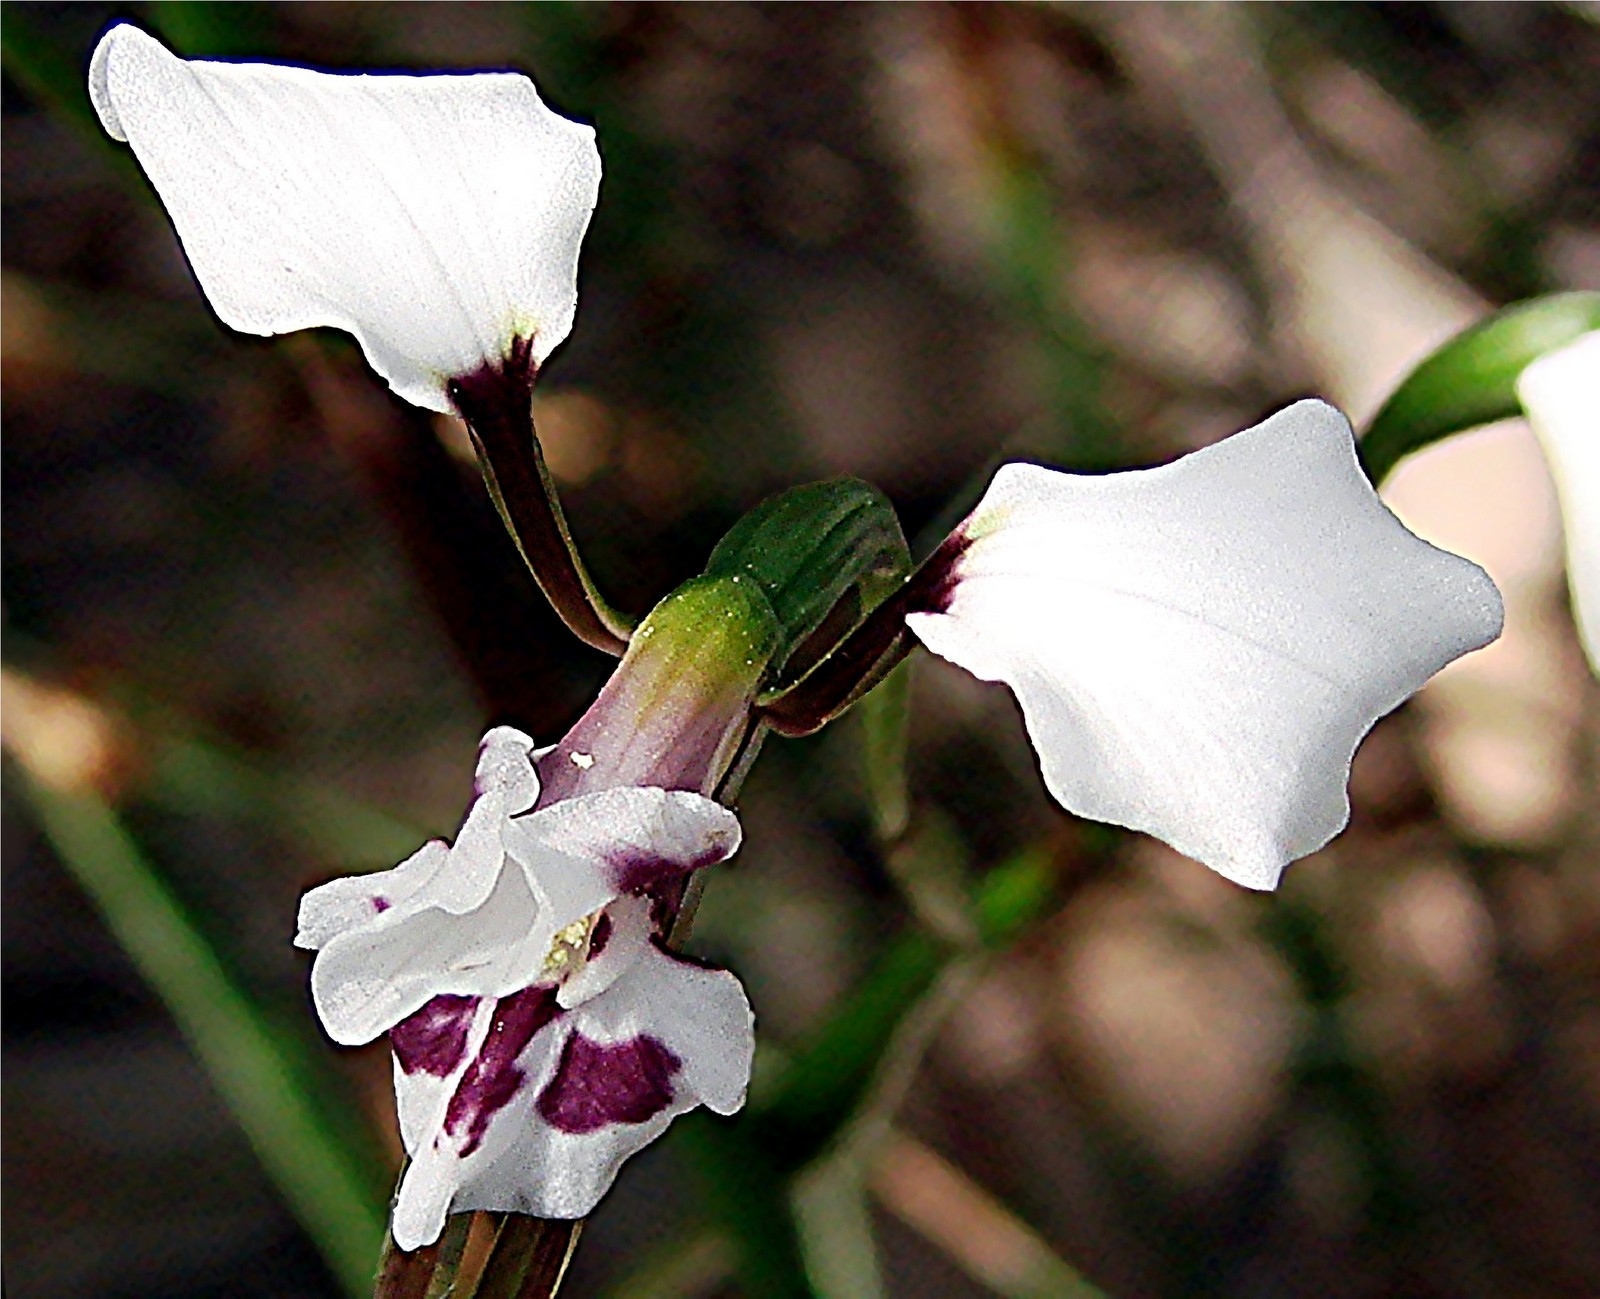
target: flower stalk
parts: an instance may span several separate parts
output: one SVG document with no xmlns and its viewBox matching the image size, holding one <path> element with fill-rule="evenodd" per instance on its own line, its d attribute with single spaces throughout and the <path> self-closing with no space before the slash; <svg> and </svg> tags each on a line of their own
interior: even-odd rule
<svg viewBox="0 0 1600 1299">
<path fill-rule="evenodd" d="M 615 656 L 622 655 L 632 630 L 629 621 L 606 603 L 589 575 L 576 548 L 540 447 L 532 415 L 532 394 L 536 371 L 529 340 L 517 339 L 503 365 L 487 365 L 448 384 L 447 394 L 469 430 L 489 494 L 517 549 L 540 588 L 569 629 L 584 643 Z"/>
</svg>

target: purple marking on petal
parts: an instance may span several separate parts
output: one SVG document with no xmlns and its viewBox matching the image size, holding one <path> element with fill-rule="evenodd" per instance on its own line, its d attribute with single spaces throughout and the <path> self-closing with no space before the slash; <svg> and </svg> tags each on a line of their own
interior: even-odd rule
<svg viewBox="0 0 1600 1299">
<path fill-rule="evenodd" d="M 390 900 L 380 895 L 372 897 L 371 904 L 375 913 L 381 914 L 389 909 L 391 905 Z"/>
<path fill-rule="evenodd" d="M 403 1070 L 409 1074 L 421 1071 L 443 1078 L 449 1076 L 459 1064 L 465 1051 L 472 1020 L 480 1001 L 478 997 L 440 994 L 389 1030 L 390 1044 Z"/>
<path fill-rule="evenodd" d="M 471 425 L 497 418 L 514 422 L 526 422 L 529 418 L 527 409 L 537 371 L 532 359 L 532 337 L 517 337 L 512 342 L 507 356 L 501 364 L 486 363 L 473 372 L 450 380 L 446 387 L 447 395 L 462 417 Z"/>
<path fill-rule="evenodd" d="M 613 886 L 619 893 L 639 895 L 674 880 L 679 876 L 720 862 L 727 856 L 725 844 L 707 850 L 686 861 L 672 861 L 646 849 L 628 847 L 607 855 L 607 863 L 610 868 Z"/>
<path fill-rule="evenodd" d="M 446 1108 L 444 1130 L 452 1136 L 466 1135 L 458 1154 L 466 1157 L 479 1147 L 492 1117 L 515 1097 L 527 1078 L 515 1062 L 534 1036 L 562 1013 L 556 998 L 555 986 L 533 986 L 499 1000 L 489 1035 L 461 1078 Z"/>
<path fill-rule="evenodd" d="M 960 560 L 972 543 L 972 539 L 964 534 L 965 523 L 949 534 L 908 583 L 905 613 L 944 613 L 948 611 L 960 578 Z"/>
<path fill-rule="evenodd" d="M 613 1044 L 599 1044 L 575 1032 L 568 1040 L 555 1073 L 537 1101 L 539 1115 L 565 1134 L 585 1134 L 613 1124 L 641 1124 L 663 1111 L 675 1098 L 671 1080 L 683 1062 L 658 1039 L 645 1034 Z"/>
<path fill-rule="evenodd" d="M 587 959 L 594 960 L 602 953 L 611 935 L 612 929 L 612 922 L 608 912 L 603 912 L 596 921 L 590 936 L 587 955 Z"/>
</svg>

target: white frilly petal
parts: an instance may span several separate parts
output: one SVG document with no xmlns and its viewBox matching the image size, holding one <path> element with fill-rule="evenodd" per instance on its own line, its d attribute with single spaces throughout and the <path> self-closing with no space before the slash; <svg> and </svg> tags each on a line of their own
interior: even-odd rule
<svg viewBox="0 0 1600 1299">
<path fill-rule="evenodd" d="M 911 614 L 908 626 L 934 653 L 1015 691 L 1051 794 L 1074 813 L 1150 833 L 1248 888 L 1272 888 L 1288 862 L 1322 847 L 1348 820 L 1347 782 L 1352 754 L 1367 730 L 1451 660 L 1494 639 L 1503 620 L 1500 595 L 1480 568 L 1413 537 L 1383 506 L 1358 469 L 1350 427 L 1337 410 L 1306 400 L 1233 437 L 1158 469 L 1081 477 L 1023 464 L 1005 465 L 962 530 L 966 544 L 941 611 Z"/>
<path fill-rule="evenodd" d="M 650 947 L 602 994 L 544 1024 L 515 1058 L 515 1088 L 500 1089 L 475 1142 L 445 1121 L 451 1098 L 462 1086 L 472 1087 L 474 1064 L 467 1060 L 446 1080 L 396 1067 L 395 1079 L 406 1144 L 412 1158 L 396 1204 L 393 1234 L 403 1249 L 435 1241 L 448 1211 L 481 1210 L 527 1213 L 550 1218 L 578 1218 L 591 1212 L 628 1158 L 662 1134 L 674 1118 L 702 1104 L 723 1115 L 737 1111 L 744 1102 L 754 1051 L 754 1018 L 740 982 L 729 972 L 705 969 Z M 585 1131 L 564 1129 L 551 1120 L 541 1101 L 569 1059 L 575 1039 L 598 1051 L 646 1038 L 667 1052 L 672 1067 L 657 1109 L 641 1120 L 596 1123 Z M 573 1080 L 579 1092 L 604 1093 L 611 1082 L 602 1074 Z M 491 1039 L 480 1033 L 474 1053 Z"/>
<path fill-rule="evenodd" d="M 300 902 L 294 946 L 317 951 L 341 933 L 364 926 L 393 909 L 403 912 L 414 910 L 413 900 L 445 865 L 451 852 L 448 844 L 433 839 L 405 861 L 390 870 L 340 878 L 308 891 Z"/>
<path fill-rule="evenodd" d="M 332 938 L 317 955 L 311 974 L 312 1000 L 326 1032 L 335 1042 L 355 1046 L 372 1040 L 440 994 L 498 998 L 529 984 L 542 965 L 559 922 L 542 909 L 521 871 L 503 871 L 490 897 L 478 909 L 462 917 L 430 906 L 390 919 L 387 913 L 372 923 Z"/>
<path fill-rule="evenodd" d="M 592 130 L 549 111 L 526 76 L 506 72 L 421 75 L 328 74 L 294 66 L 181 60 L 135 26 L 111 27 L 93 53 L 89 93 L 107 133 L 129 143 L 169 212 L 201 287 L 222 321 L 244 332 L 267 335 L 326 325 L 354 333 L 370 363 L 402 398 L 429 409 L 449 412 L 448 381 L 505 360 L 516 338 L 528 339 L 537 365 L 568 335 L 575 315 L 577 254 L 598 194 L 600 164 Z"/>
<path fill-rule="evenodd" d="M 634 891 L 682 873 L 721 862 L 735 853 L 742 838 L 737 816 L 716 802 L 693 792 L 646 787 L 618 787 L 561 801 L 512 823 L 505 840 L 509 851 L 527 862 L 547 857 L 565 857 L 605 871 L 608 896 Z M 550 878 L 545 887 L 559 887 L 559 878 Z"/>
<path fill-rule="evenodd" d="M 1518 397 L 1541 444 L 1558 491 L 1565 530 L 1568 578 L 1575 620 L 1592 669 L 1600 676 L 1600 331 L 1594 331 L 1528 365 L 1517 382 Z"/>
</svg>

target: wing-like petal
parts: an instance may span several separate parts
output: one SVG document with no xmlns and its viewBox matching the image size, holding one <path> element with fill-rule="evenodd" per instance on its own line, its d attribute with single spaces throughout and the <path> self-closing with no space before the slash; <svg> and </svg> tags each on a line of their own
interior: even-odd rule
<svg viewBox="0 0 1600 1299">
<path fill-rule="evenodd" d="M 182 60 L 140 30 L 123 23 L 105 33 L 90 62 L 89 93 L 108 133 L 129 143 L 169 212 L 201 287 L 222 321 L 246 333 L 271 334 L 329 325 L 355 334 L 371 366 L 408 402 L 449 412 L 448 381 L 506 360 L 514 339 L 528 339 L 537 365 L 567 336 L 575 316 L 577 254 L 598 194 L 600 165 L 592 129 L 554 115 L 522 74 L 329 74 L 289 65 Z"/>
<path fill-rule="evenodd" d="M 370 1041 L 440 994 L 499 998 L 532 982 L 549 949 L 553 930 L 520 871 L 503 871 L 488 901 L 464 917 L 430 907 L 389 919 L 387 913 L 372 924 L 332 938 L 319 952 L 310 976 L 313 1001 L 327 1033 L 336 1041 L 349 1046 Z"/>
<path fill-rule="evenodd" d="M 909 615 L 909 627 L 932 651 L 1016 693 L 1049 790 L 1071 812 L 1148 832 L 1249 888 L 1274 888 L 1285 864 L 1324 845 L 1348 820 L 1347 778 L 1353 751 L 1369 728 L 1450 660 L 1495 638 L 1503 618 L 1499 594 L 1480 568 L 1414 538 L 1382 504 L 1359 472 L 1349 425 L 1333 407 L 1306 400 L 1214 446 L 1157 469 L 1090 477 L 1019 464 L 1004 466 L 959 535 L 964 546 L 936 608 Z"/>
<path fill-rule="evenodd" d="M 1558 489 L 1565 530 L 1568 578 L 1575 619 L 1592 669 L 1600 676 L 1600 331 L 1595 331 L 1534 362 L 1524 370 L 1517 383 L 1518 395 L 1540 442 Z"/>
<path fill-rule="evenodd" d="M 574 865 L 566 872 L 542 871 L 546 888 L 560 888 L 563 880 L 576 881 L 582 869 L 596 871 L 596 881 L 607 897 L 642 891 L 689 871 L 722 862 L 738 850 L 741 829 L 735 815 L 712 800 L 692 792 L 620 787 L 567 799 L 514 821 L 505 842 L 512 855 L 528 861 L 551 856 L 569 858 Z"/>
<path fill-rule="evenodd" d="M 294 946 L 317 951 L 340 934 L 371 924 L 392 911 L 407 912 L 416 909 L 418 896 L 426 896 L 428 885 L 437 878 L 450 858 L 450 847 L 441 840 L 432 840 L 399 865 L 389 870 L 340 878 L 308 891 L 300 902 Z"/>
</svg>

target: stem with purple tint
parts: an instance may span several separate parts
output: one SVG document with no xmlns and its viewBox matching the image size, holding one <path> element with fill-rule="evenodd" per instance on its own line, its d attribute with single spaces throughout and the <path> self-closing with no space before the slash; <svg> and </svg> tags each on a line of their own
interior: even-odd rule
<svg viewBox="0 0 1600 1299">
<path fill-rule="evenodd" d="M 795 685 L 764 703 L 758 717 L 765 725 L 785 736 L 803 736 L 819 729 L 879 684 L 909 653 L 916 643 L 904 623 L 908 613 L 943 611 L 958 575 L 958 563 L 970 541 L 958 526 L 894 594 L 875 607 L 835 649 Z"/>
<path fill-rule="evenodd" d="M 518 340 L 503 365 L 486 367 L 450 382 L 447 392 L 471 433 L 488 491 L 535 580 L 568 627 L 584 642 L 611 655 L 621 655 L 627 645 L 631 629 L 629 621 L 606 604 L 589 576 L 574 545 L 537 438 L 531 406 L 535 370 L 528 340 Z"/>
</svg>

